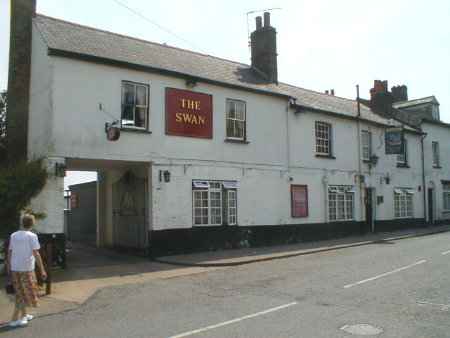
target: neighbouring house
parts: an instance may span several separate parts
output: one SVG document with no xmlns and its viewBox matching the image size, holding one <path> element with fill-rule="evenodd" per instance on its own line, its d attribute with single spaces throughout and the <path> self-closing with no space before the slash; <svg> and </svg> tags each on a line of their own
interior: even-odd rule
<svg viewBox="0 0 450 338">
<path fill-rule="evenodd" d="M 236 62 L 165 45 L 141 40 L 36 14 L 34 1 L 12 1 L 10 78 L 9 82 L 11 142 L 17 142 L 16 155 L 45 158 L 51 176 L 43 192 L 32 202 L 36 208 L 47 212 L 48 216 L 38 227 L 41 234 L 63 234 L 63 179 L 65 170 L 97 170 L 96 199 L 96 243 L 100 246 L 163 250 L 176 250 L 182 248 L 208 247 L 208 241 L 239 241 L 245 233 L 268 243 L 283 236 L 301 240 L 424 225 L 425 221 L 446 218 L 450 201 L 449 192 L 450 175 L 448 126 L 440 122 L 412 123 L 393 112 L 404 108 L 395 103 L 385 81 L 375 81 L 370 100 L 355 100 L 293 86 L 278 81 L 276 31 L 271 25 L 269 12 L 256 19 L 256 28 L 251 35 L 251 66 Z M 401 130 L 400 150 L 387 156 L 385 140 L 387 131 Z M 433 142 L 439 142 L 439 169 L 430 167 Z M 434 217 L 427 216 L 427 195 L 433 188 Z"/>
</svg>

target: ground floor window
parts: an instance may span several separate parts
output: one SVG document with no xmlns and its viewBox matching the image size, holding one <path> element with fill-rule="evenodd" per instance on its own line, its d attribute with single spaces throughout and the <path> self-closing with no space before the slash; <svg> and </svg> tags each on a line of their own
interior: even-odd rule
<svg viewBox="0 0 450 338">
<path fill-rule="evenodd" d="M 413 198 L 414 192 L 412 189 L 400 188 L 395 188 L 394 191 L 394 206 L 395 218 L 409 218 L 413 217 Z"/>
<path fill-rule="evenodd" d="M 446 183 L 443 183 L 443 210 L 446 212 L 450 212 L 450 182 Z"/>
<path fill-rule="evenodd" d="M 233 181 L 200 181 L 194 180 L 192 185 L 193 197 L 193 225 L 237 225 L 237 182 Z"/>
<path fill-rule="evenodd" d="M 339 221 L 354 220 L 354 190 L 353 186 L 328 186 L 328 198 L 329 220 L 332 221 Z"/>
</svg>

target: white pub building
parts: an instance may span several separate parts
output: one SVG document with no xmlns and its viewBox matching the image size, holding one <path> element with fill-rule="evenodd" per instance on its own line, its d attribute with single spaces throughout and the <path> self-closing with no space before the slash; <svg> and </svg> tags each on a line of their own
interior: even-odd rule
<svg viewBox="0 0 450 338">
<path fill-rule="evenodd" d="M 246 236 L 255 243 L 272 243 L 281 238 L 300 240 L 348 235 L 354 233 L 420 226 L 450 218 L 450 126 L 439 121 L 437 100 L 424 102 L 435 114 L 415 122 L 400 117 L 417 114 L 406 95 L 406 87 L 394 87 L 391 94 L 386 82 L 376 81 L 369 100 L 354 100 L 335 96 L 334 92 L 322 93 L 279 82 L 277 70 L 276 31 L 270 24 L 270 13 L 256 19 L 256 29 L 251 35 L 251 66 L 166 45 L 141 40 L 64 21 L 35 13 L 35 1 L 13 0 L 12 5 L 8 125 L 11 142 L 30 159 L 43 157 L 48 168 L 49 180 L 44 190 L 33 202 L 33 209 L 48 213 L 37 229 L 42 234 L 63 234 L 63 183 L 65 170 L 97 171 L 97 246 L 162 250 L 174 250 L 208 246 L 207 242 L 239 242 Z M 401 154 L 386 155 L 386 131 L 400 129 L 404 139 Z"/>
</svg>

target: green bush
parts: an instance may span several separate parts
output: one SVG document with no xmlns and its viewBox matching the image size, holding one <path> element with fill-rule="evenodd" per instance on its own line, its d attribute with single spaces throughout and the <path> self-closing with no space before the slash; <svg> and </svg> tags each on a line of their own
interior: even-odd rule
<svg viewBox="0 0 450 338">
<path fill-rule="evenodd" d="M 26 162 L 25 161 L 0 167 L 0 238 L 7 238 L 9 234 L 17 230 L 19 226 L 19 219 L 21 211 L 26 210 L 32 198 L 38 195 L 45 185 L 47 180 L 47 173 L 45 168 L 43 168 L 41 160 Z M 37 217 L 42 217 L 42 214 L 38 214 Z"/>
</svg>

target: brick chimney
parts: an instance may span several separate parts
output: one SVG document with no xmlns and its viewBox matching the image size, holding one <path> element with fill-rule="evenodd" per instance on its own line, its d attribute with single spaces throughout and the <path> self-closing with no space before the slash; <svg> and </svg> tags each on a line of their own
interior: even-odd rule
<svg viewBox="0 0 450 338">
<path fill-rule="evenodd" d="M 256 17 L 256 30 L 251 33 L 251 64 L 252 68 L 263 74 L 268 83 L 278 83 L 277 64 L 276 39 L 276 29 L 270 25 L 270 12 L 264 12 L 264 25 L 262 25 L 262 19 L 260 16 Z"/>
<path fill-rule="evenodd" d="M 407 101 L 408 101 L 407 86 L 405 85 L 402 85 L 398 86 L 393 86 L 391 89 L 392 94 L 394 101 L 394 102 Z"/>
<path fill-rule="evenodd" d="M 392 108 L 392 105 L 394 101 L 392 93 L 388 91 L 388 81 L 374 80 L 374 87 L 370 91 L 370 106 L 375 112 L 389 114 Z"/>
<path fill-rule="evenodd" d="M 7 131 L 8 161 L 14 161 L 26 159 L 27 155 L 28 127 L 31 60 L 32 26 L 32 19 L 36 13 L 36 0 L 11 0 L 10 40 L 8 90 Z"/>
</svg>

